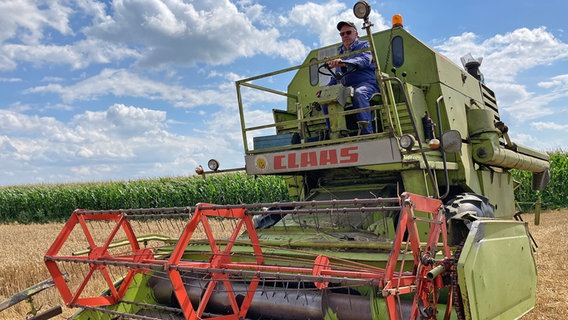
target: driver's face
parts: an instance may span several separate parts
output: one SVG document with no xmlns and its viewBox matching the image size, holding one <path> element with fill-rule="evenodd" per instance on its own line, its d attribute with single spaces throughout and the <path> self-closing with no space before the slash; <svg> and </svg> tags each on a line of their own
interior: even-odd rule
<svg viewBox="0 0 568 320">
<path fill-rule="evenodd" d="M 344 24 L 340 30 L 340 34 L 343 45 L 347 48 L 349 48 L 352 43 L 354 42 L 357 37 L 358 34 L 356 30 L 352 27 Z"/>
</svg>

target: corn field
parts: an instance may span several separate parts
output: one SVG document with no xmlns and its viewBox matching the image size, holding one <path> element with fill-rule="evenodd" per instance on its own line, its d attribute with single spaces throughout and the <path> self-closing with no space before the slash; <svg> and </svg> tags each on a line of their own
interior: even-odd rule
<svg viewBox="0 0 568 320">
<path fill-rule="evenodd" d="M 60 222 L 66 221 L 72 212 L 77 208 L 94 210 L 175 207 L 192 206 L 200 202 L 220 204 L 234 204 L 281 201 L 288 200 L 286 186 L 281 178 L 269 176 L 256 178 L 242 173 L 208 175 L 204 180 L 201 176 L 163 178 L 127 181 L 94 183 L 70 184 L 51 184 L 4 187 L 0 188 L 0 223 L 37 223 Z"/>
<path fill-rule="evenodd" d="M 531 211 L 531 206 L 539 200 L 542 204 L 543 209 L 556 209 L 568 207 L 568 185 L 564 182 L 568 181 L 568 153 L 561 151 L 549 152 L 551 165 L 550 170 L 551 176 L 551 180 L 544 191 L 533 191 L 531 188 L 531 180 L 532 174 L 529 172 L 516 170 L 512 170 L 513 176 L 519 183 L 519 187 L 515 190 L 515 198 L 517 202 L 521 204 L 522 211 Z"/>
<path fill-rule="evenodd" d="M 283 201 L 289 200 L 284 181 L 279 177 L 269 176 L 253 177 L 240 172 L 224 174 L 208 175 L 206 179 L 197 176 L 187 177 L 171 177 L 128 181 L 66 184 L 47 184 L 0 187 L 0 223 L 42 223 L 66 221 L 70 214 L 77 208 L 96 210 L 133 208 L 148 208 L 192 206 L 200 202 L 223 204 L 232 204 Z M 536 201 L 541 200 L 544 209 L 568 208 L 568 186 L 563 182 L 568 181 L 568 153 L 561 151 L 549 152 L 551 159 L 551 180 L 544 191 L 531 191 L 531 173 L 512 169 L 513 177 L 521 183 L 515 192 L 516 201 L 522 205 L 523 211 L 531 211 Z"/>
</svg>

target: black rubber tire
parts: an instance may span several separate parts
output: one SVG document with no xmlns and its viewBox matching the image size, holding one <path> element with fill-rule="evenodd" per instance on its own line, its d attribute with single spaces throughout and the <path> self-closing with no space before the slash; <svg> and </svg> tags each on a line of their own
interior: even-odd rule
<svg viewBox="0 0 568 320">
<path fill-rule="evenodd" d="M 457 215 L 461 215 L 467 213 L 473 216 L 479 217 L 490 218 L 495 218 L 494 213 L 495 207 L 489 201 L 486 197 L 473 193 L 464 193 L 456 196 L 446 203 L 446 218 L 448 219 Z"/>
</svg>

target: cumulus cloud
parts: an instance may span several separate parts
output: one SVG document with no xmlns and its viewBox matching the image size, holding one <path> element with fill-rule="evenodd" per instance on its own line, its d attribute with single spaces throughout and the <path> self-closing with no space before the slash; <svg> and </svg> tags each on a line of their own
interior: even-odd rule
<svg viewBox="0 0 568 320">
<path fill-rule="evenodd" d="M 16 68 L 17 64 L 16 61 L 21 57 L 14 57 L 7 48 L 16 46 L 20 47 L 33 48 L 44 41 L 46 33 L 53 31 L 66 36 L 72 35 L 73 31 L 69 24 L 70 17 L 73 11 L 71 8 L 57 1 L 53 1 L 47 5 L 31 0 L 23 0 L 19 1 L 0 1 L 0 70 L 10 70 Z"/>
<path fill-rule="evenodd" d="M 568 94 L 568 74 L 563 74 L 565 75 L 561 75 L 553 77 L 550 80 L 546 81 L 542 81 L 538 83 L 538 86 L 547 89 L 552 90 L 556 92 L 561 92 L 567 94 Z"/>
<path fill-rule="evenodd" d="M 235 147 L 224 141 L 216 141 L 214 137 L 183 136 L 168 131 L 166 112 L 117 104 L 99 112 L 87 111 L 77 115 L 68 124 L 49 117 L 32 116 L 10 111 L 0 110 L 0 121 L 4 124 L 2 130 L 5 134 L 0 137 L 0 160 L 5 164 L 3 173 L 7 183 L 12 175 L 17 180 L 18 174 L 29 176 L 32 169 L 37 171 L 37 178 L 32 182 L 41 182 L 48 177 L 61 181 L 84 181 L 116 179 L 126 176 L 138 178 L 161 176 L 166 172 L 171 175 L 186 175 L 192 173 L 197 164 L 197 159 L 209 157 L 213 154 L 221 154 L 223 149 L 228 150 Z"/>
<path fill-rule="evenodd" d="M 508 114 L 518 122 L 522 122 L 543 117 L 553 114 L 554 110 L 549 105 L 556 98 L 549 93 L 537 95 L 528 91 L 525 85 L 503 82 L 505 83 L 492 83 L 491 88 L 496 92 L 498 99 L 501 111 Z"/>
<path fill-rule="evenodd" d="M 309 2 L 302 4 L 295 5 L 290 12 L 285 21 L 293 25 L 298 25 L 304 27 L 305 32 L 317 34 L 319 37 L 319 45 L 322 46 L 340 42 L 336 26 L 338 22 L 343 20 L 352 21 L 357 25 L 360 36 L 366 35 L 365 31 L 361 30 L 362 22 L 354 20 L 352 8 L 343 3 L 336 0 L 333 0 L 328 2 L 320 3 Z M 375 32 L 388 28 L 384 21 L 384 18 L 373 9 L 368 19 L 374 23 L 373 30 Z"/>
<path fill-rule="evenodd" d="M 544 27 L 534 28 L 535 29 L 521 28 L 505 34 L 499 34 L 481 41 L 478 36 L 471 32 L 466 32 L 459 36 L 449 38 L 446 42 L 436 46 L 442 53 L 461 66 L 460 56 L 469 52 L 475 57 L 484 57 L 481 70 L 484 74 L 486 83 L 496 92 L 502 110 L 509 114 L 518 121 L 525 121 L 551 115 L 554 111 L 551 106 L 552 102 L 567 96 L 566 90 L 561 91 L 557 90 L 539 93 L 525 84 L 519 84 L 518 79 L 519 74 L 539 66 L 545 66 L 560 61 L 568 59 L 568 44 L 564 43 L 558 39 Z M 561 75 L 539 83 L 539 87 L 548 89 L 562 87 L 566 88 L 567 82 L 567 75 Z"/>
<path fill-rule="evenodd" d="M 244 13 L 228 0 L 213 2 L 201 0 L 184 3 L 180 1 L 169 1 L 165 2 L 156 0 L 142 2 L 131 0 L 126 0 L 113 3 L 111 16 L 106 21 L 85 29 L 86 35 L 107 41 L 139 48 L 141 56 L 138 62 L 143 66 L 155 66 L 172 64 L 192 66 L 200 62 L 216 65 L 227 64 L 240 57 L 251 57 L 258 54 L 280 57 L 292 62 L 300 61 L 308 51 L 298 39 L 282 40 L 278 29 L 271 27 L 259 27 L 253 24 L 255 17 L 253 8 L 258 12 L 262 7 L 248 7 Z"/>
<path fill-rule="evenodd" d="M 531 126 L 538 130 L 550 130 L 568 132 L 568 124 L 559 124 L 554 122 L 548 121 L 545 122 L 541 121 L 537 121 L 539 122 L 535 122 L 531 123 Z"/>
<path fill-rule="evenodd" d="M 189 108 L 201 105 L 208 105 L 222 101 L 226 101 L 234 99 L 234 93 L 230 92 L 213 89 L 202 90 L 198 89 L 190 89 L 178 84 L 170 84 L 163 82 L 150 79 L 133 72 L 123 69 L 103 69 L 99 74 L 68 86 L 58 83 L 52 83 L 27 89 L 25 93 L 31 94 L 38 93 L 55 93 L 61 96 L 62 100 L 67 103 L 78 101 L 82 101 L 95 100 L 105 96 L 111 95 L 117 97 L 134 97 L 152 100 L 161 100 L 169 102 L 176 106 Z"/>
<path fill-rule="evenodd" d="M 57 1 L 53 1 L 48 5 L 44 5 L 33 0 L 20 0 L 18 1 L 4 1 L 0 2 L 0 43 L 9 40 L 26 44 L 38 44 L 44 37 L 44 33 L 45 29 L 52 29 L 62 34 L 68 35 L 74 33 L 69 25 L 69 19 L 72 12 L 72 9 Z"/>
<path fill-rule="evenodd" d="M 239 58 L 249 58 L 259 54 L 281 58 L 293 63 L 301 62 L 309 49 L 298 39 L 283 39 L 279 29 L 260 19 L 263 7 L 255 4 L 241 6 L 241 11 L 229 0 L 214 2 L 203 0 L 189 2 L 149 0 L 144 2 L 133 0 L 113 1 L 108 8 L 103 4 L 86 1 L 53 3 L 46 10 L 32 0 L 0 4 L 0 44 L 0 69 L 9 70 L 17 67 L 18 62 L 31 62 L 35 64 L 67 64 L 76 69 L 85 68 L 93 64 L 107 64 L 131 58 L 141 67 L 154 68 L 169 66 L 194 66 L 199 63 L 214 65 L 225 65 Z M 45 37 L 46 29 L 72 38 L 72 43 L 49 43 Z M 70 19 L 85 15 L 91 18 L 91 24 L 79 30 L 71 30 Z M 25 13 L 27 19 L 18 19 Z"/>
<path fill-rule="evenodd" d="M 108 63 L 129 58 L 136 58 L 138 53 L 133 49 L 127 48 L 118 43 L 103 42 L 97 39 L 88 39 L 81 36 L 80 30 L 72 30 L 70 20 L 78 15 L 88 15 L 93 17 L 93 23 L 99 23 L 104 20 L 104 4 L 83 0 L 71 2 L 61 1 L 51 1 L 48 6 L 37 1 L 23 0 L 23 1 L 0 2 L 0 57 L 0 70 L 11 70 L 16 68 L 19 62 L 30 62 L 36 67 L 48 64 L 60 64 L 69 65 L 75 69 L 84 68 L 94 63 Z M 53 32 L 75 40 L 70 43 L 60 43 L 50 36 Z"/>
<path fill-rule="evenodd" d="M 126 106 L 122 104 L 116 104 L 103 112 L 87 112 L 75 116 L 72 123 L 77 124 L 83 131 L 91 131 L 104 132 L 110 138 L 117 138 L 115 135 L 119 136 L 118 138 L 124 138 L 148 134 L 152 134 L 160 131 L 165 128 L 166 115 L 166 111 L 152 110 L 145 108 L 139 108 L 132 106 Z"/>
<path fill-rule="evenodd" d="M 201 106 L 215 106 L 227 110 L 236 111 L 236 99 L 234 79 L 239 79 L 243 77 L 232 73 L 223 76 L 220 82 L 215 85 L 202 88 L 188 88 L 180 84 L 175 84 L 149 78 L 125 69 L 103 69 L 100 73 L 67 86 L 56 81 L 46 85 L 25 89 L 24 94 L 42 94 L 53 93 L 59 95 L 66 104 L 81 101 L 89 101 L 111 96 L 116 97 L 141 98 L 156 101 L 164 101 L 174 106 L 182 108 L 193 108 Z M 247 103 L 257 104 L 267 102 L 284 101 L 281 96 L 266 93 L 259 90 L 244 90 L 243 94 L 246 98 Z M 285 88 L 277 88 L 283 90 Z"/>
<path fill-rule="evenodd" d="M 68 64 L 74 69 L 80 69 L 85 68 L 94 63 L 101 64 L 106 64 L 129 58 L 136 58 L 140 55 L 134 50 L 98 40 L 83 40 L 77 42 L 73 45 L 36 45 L 10 44 L 4 45 L 1 50 L 4 55 L 12 61 L 20 60 L 23 61 L 28 61 L 37 67 L 47 64 Z"/>
<path fill-rule="evenodd" d="M 562 42 L 543 27 L 532 29 L 522 28 L 481 41 L 479 41 L 478 36 L 471 32 L 466 32 L 459 36 L 449 38 L 446 42 L 435 47 L 455 62 L 460 63 L 460 57 L 465 53 L 471 52 L 474 57 L 483 56 L 484 60 L 481 68 L 485 76 L 486 81 L 495 82 L 512 82 L 519 73 L 541 65 L 548 65 L 558 60 L 568 59 L 568 44 Z"/>
</svg>

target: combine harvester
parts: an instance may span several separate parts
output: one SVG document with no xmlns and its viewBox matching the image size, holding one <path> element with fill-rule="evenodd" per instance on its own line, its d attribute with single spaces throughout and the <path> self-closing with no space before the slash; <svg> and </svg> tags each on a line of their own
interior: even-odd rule
<svg viewBox="0 0 568 320">
<path fill-rule="evenodd" d="M 245 153 L 246 172 L 251 175 L 278 175 L 284 177 L 293 202 L 222 205 L 198 203 L 195 207 L 98 211 L 76 210 L 45 256 L 45 262 L 67 306 L 80 308 L 72 319 L 490 319 L 513 319 L 522 317 L 535 306 L 537 275 L 533 244 L 526 223 L 516 219 L 511 168 L 533 172 L 533 189 L 543 190 L 549 179 L 549 156 L 510 142 L 507 126 L 501 121 L 495 95 L 482 81 L 478 59 L 464 58 L 464 70 L 405 31 L 400 16 L 393 17 L 393 28 L 372 34 L 368 3 L 359 0 L 354 7 L 354 15 L 361 20 L 375 65 L 382 93 L 371 100 L 375 133 L 359 135 L 359 129 L 370 124 L 356 121 L 350 104 L 352 90 L 341 85 L 325 87 L 330 76 L 343 77 L 326 67 L 326 62 L 337 57 L 336 45 L 312 50 L 301 65 L 236 82 Z M 245 97 L 258 97 L 258 93 L 276 96 L 271 101 L 286 101 L 286 109 L 273 109 L 273 122 L 253 123 L 259 117 Z M 265 86 L 285 72 L 292 73 L 287 92 Z M 175 230 L 169 234 L 155 235 L 157 228 Z M 210 161 L 211 170 L 218 170 L 218 162 Z M 73 245 L 83 240 L 82 252 Z M 323 104 L 328 104 L 328 115 L 321 110 Z"/>
</svg>

